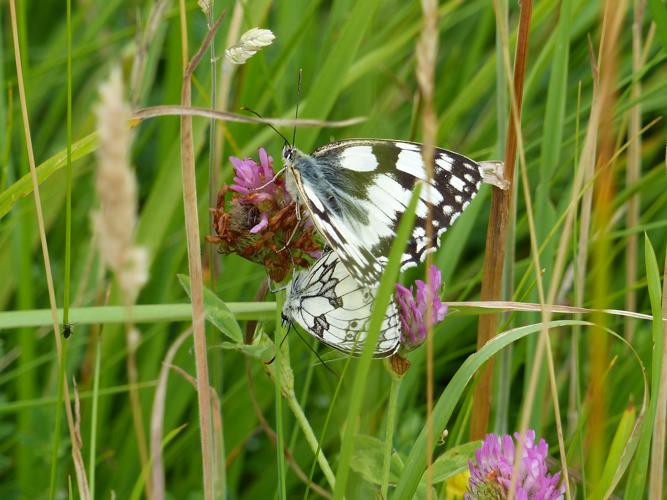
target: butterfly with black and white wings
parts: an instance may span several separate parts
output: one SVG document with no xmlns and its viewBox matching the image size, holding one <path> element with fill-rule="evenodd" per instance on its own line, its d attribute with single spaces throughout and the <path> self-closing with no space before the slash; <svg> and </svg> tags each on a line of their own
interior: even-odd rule
<svg viewBox="0 0 667 500">
<path fill-rule="evenodd" d="M 287 294 L 282 313 L 284 320 L 297 323 L 312 336 L 332 347 L 347 353 L 360 354 L 366 337 L 366 332 L 375 296 L 375 291 L 358 283 L 350 274 L 334 252 L 330 251 L 321 256 L 308 270 L 296 272 L 287 288 Z M 400 345 L 400 320 L 393 299 L 387 309 L 381 328 L 380 336 L 374 350 L 374 357 L 386 357 L 395 353 Z"/>
<path fill-rule="evenodd" d="M 388 255 L 402 215 L 410 200 L 417 179 L 426 180 L 426 172 L 422 158 L 422 144 L 403 141 L 368 139 L 354 139 L 336 142 L 318 148 L 310 155 L 305 154 L 288 144 L 283 148 L 283 160 L 289 173 L 287 185 L 292 195 L 302 201 L 310 213 L 314 224 L 340 258 L 343 264 L 358 282 L 373 288 L 377 286 L 388 259 Z M 417 265 L 423 261 L 428 250 L 436 248 L 441 234 L 449 228 L 476 195 L 483 180 L 507 188 L 502 177 L 502 163 L 494 162 L 478 163 L 452 151 L 436 148 L 434 152 L 433 177 L 429 186 L 423 186 L 417 206 L 415 227 L 401 261 L 401 270 Z M 435 237 L 430 243 L 425 232 L 428 208 L 432 207 L 432 221 Z"/>
</svg>

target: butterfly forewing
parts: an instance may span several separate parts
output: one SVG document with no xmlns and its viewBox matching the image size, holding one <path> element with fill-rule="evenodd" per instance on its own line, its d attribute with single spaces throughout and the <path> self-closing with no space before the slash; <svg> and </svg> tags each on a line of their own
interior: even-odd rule
<svg viewBox="0 0 667 500">
<path fill-rule="evenodd" d="M 371 287 L 376 287 L 387 262 L 387 257 L 402 215 L 410 200 L 415 183 L 419 179 L 426 181 L 427 174 L 423 163 L 420 144 L 402 141 L 360 139 L 335 142 L 319 148 L 311 155 L 297 154 L 291 164 L 296 173 L 297 186 L 310 212 L 317 227 L 357 281 Z M 435 248 L 442 233 L 448 229 L 477 193 L 481 184 L 481 175 L 477 163 L 461 155 L 444 149 L 435 148 L 433 178 L 429 186 L 423 186 L 417 208 L 415 225 L 412 236 L 402 257 L 401 270 L 416 265 L 423 261 L 428 248 Z M 432 206 L 434 240 L 429 246 L 426 232 L 428 206 Z"/>
<path fill-rule="evenodd" d="M 296 273 L 289 286 L 283 313 L 288 319 L 297 323 L 310 334 L 326 344 L 342 351 L 357 354 L 361 352 L 375 296 L 374 290 L 359 284 L 348 272 L 334 252 L 327 252 L 307 270 Z M 394 303 L 391 301 L 382 324 L 379 340 L 374 350 L 374 357 L 384 357 L 392 354 L 399 348 L 400 334 L 400 324 Z"/>
</svg>

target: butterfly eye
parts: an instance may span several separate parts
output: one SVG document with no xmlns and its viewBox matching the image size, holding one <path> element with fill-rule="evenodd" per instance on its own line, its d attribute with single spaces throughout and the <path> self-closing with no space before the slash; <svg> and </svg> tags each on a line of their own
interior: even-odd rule
<svg viewBox="0 0 667 500">
<path fill-rule="evenodd" d="M 282 155 L 284 160 L 289 161 L 293 161 L 295 155 L 295 151 L 293 147 L 292 147 L 288 144 L 286 144 L 283 148 Z"/>
</svg>

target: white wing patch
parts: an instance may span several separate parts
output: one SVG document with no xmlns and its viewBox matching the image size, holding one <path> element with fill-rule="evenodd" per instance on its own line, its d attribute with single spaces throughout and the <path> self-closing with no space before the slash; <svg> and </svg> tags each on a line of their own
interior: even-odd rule
<svg viewBox="0 0 667 500">
<path fill-rule="evenodd" d="M 353 146 L 343 151 L 341 155 L 340 162 L 344 168 L 354 171 L 367 172 L 375 170 L 378 165 L 377 159 L 372 152 L 372 146 Z"/>
<path fill-rule="evenodd" d="M 416 178 L 423 180 L 426 180 L 426 174 L 423 167 L 422 157 L 420 152 L 411 150 L 403 149 L 398 156 L 398 160 L 396 164 L 396 169 L 411 175 Z"/>
<path fill-rule="evenodd" d="M 327 252 L 309 269 L 295 274 L 288 288 L 287 298 L 283 307 L 283 316 L 289 320 L 298 324 L 311 335 L 328 345 L 344 352 L 360 354 L 365 340 L 368 323 L 376 294 L 372 289 L 359 285 L 340 261 L 334 252 Z M 374 350 L 374 357 L 384 357 L 392 355 L 400 346 L 400 322 L 393 300 L 386 311 L 377 345 Z"/>
</svg>

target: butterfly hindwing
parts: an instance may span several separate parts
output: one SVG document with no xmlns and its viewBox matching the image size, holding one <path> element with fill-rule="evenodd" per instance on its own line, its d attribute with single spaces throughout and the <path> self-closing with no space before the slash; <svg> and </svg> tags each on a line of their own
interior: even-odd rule
<svg viewBox="0 0 667 500">
<path fill-rule="evenodd" d="M 360 139 L 341 141 L 322 146 L 309 155 L 298 152 L 287 162 L 295 174 L 297 188 L 311 214 L 315 224 L 356 280 L 371 287 L 376 287 L 387 262 L 387 257 L 402 215 L 410 200 L 416 179 L 426 180 L 426 172 L 422 159 L 420 144 L 402 141 Z M 402 257 L 402 269 L 417 265 L 424 259 L 427 249 L 437 247 L 440 235 L 448 229 L 477 193 L 481 184 L 481 176 L 478 163 L 456 153 L 435 148 L 433 178 L 430 186 L 422 188 L 416 214 L 417 218 L 412 236 Z M 426 232 L 426 221 L 429 204 L 432 208 L 434 240 L 429 246 Z"/>
<path fill-rule="evenodd" d="M 375 296 L 374 290 L 360 285 L 349 273 L 334 252 L 327 252 L 307 270 L 296 273 L 289 286 L 283 313 L 288 319 L 297 323 L 310 334 L 326 344 L 342 351 L 357 354 L 361 352 Z M 384 357 L 392 354 L 399 348 L 400 334 L 400 324 L 395 305 L 391 301 L 382 325 L 379 340 L 374 352 L 374 357 Z"/>
</svg>

